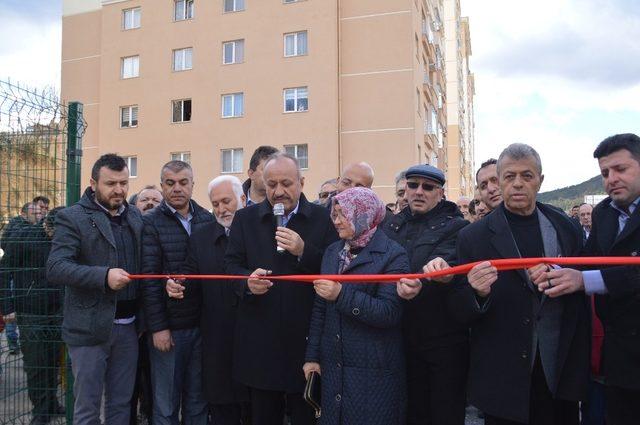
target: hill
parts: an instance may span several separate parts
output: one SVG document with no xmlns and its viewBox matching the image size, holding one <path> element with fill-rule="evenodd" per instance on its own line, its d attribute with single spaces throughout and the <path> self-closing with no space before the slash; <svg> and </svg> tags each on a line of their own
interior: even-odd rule
<svg viewBox="0 0 640 425">
<path fill-rule="evenodd" d="M 598 175 L 588 180 L 578 184 L 538 194 L 538 201 L 546 203 L 552 204 L 566 211 L 568 210 L 574 205 L 582 203 L 585 195 L 605 194 L 602 184 L 602 177 Z"/>
</svg>

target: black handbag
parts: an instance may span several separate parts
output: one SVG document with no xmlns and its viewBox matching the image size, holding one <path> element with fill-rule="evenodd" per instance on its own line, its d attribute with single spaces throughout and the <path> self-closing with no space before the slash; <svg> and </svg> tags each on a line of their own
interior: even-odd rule
<svg viewBox="0 0 640 425">
<path fill-rule="evenodd" d="M 315 419 L 320 418 L 321 414 L 321 384 L 320 375 L 316 372 L 311 372 L 305 386 L 303 397 L 306 402 L 314 409 L 315 413 Z"/>
</svg>

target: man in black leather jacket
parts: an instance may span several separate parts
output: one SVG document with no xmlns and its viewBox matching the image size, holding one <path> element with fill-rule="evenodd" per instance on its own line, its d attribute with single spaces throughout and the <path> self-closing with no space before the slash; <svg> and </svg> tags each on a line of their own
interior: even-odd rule
<svg viewBox="0 0 640 425">
<path fill-rule="evenodd" d="M 407 361 L 408 391 L 408 424 L 464 424 L 465 398 L 468 357 L 468 328 L 454 321 L 447 306 L 450 288 L 446 282 L 428 282 L 422 288 L 422 282 L 402 282 L 398 286 L 399 295 L 406 299 L 403 320 L 403 328 Z M 445 177 L 441 170 L 429 165 L 416 165 L 406 171 L 406 195 L 409 205 L 396 215 L 387 220 L 383 226 L 386 234 L 406 248 L 409 255 L 411 272 L 421 272 L 427 263 L 437 258 L 442 258 L 450 264 L 456 264 L 456 252 L 455 247 L 458 231 L 468 224 L 455 204 L 443 199 L 443 188 Z"/>
</svg>

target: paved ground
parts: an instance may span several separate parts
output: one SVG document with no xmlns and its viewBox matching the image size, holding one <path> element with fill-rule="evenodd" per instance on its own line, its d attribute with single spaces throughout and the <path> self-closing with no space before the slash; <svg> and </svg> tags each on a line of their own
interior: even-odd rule
<svg viewBox="0 0 640 425">
<path fill-rule="evenodd" d="M 13 355 L 9 353 L 4 331 L 0 336 L 0 381 L 0 425 L 17 425 L 28 424 L 31 420 L 31 403 L 28 397 L 26 379 L 23 368 L 22 358 L 21 354 Z M 53 425 L 60 425 L 65 423 L 64 418 L 58 418 L 49 423 Z"/>
</svg>

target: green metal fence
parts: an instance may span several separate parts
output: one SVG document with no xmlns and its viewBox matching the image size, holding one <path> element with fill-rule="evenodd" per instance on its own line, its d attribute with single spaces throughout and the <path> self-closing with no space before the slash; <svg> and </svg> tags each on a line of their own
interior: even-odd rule
<svg viewBox="0 0 640 425">
<path fill-rule="evenodd" d="M 63 423 L 70 424 L 73 402 L 71 373 L 67 356 L 60 336 L 62 295 L 63 289 L 47 283 L 45 269 L 52 233 L 55 229 L 53 218 L 59 207 L 74 203 L 79 198 L 79 162 L 82 136 L 87 125 L 82 117 L 82 104 L 62 105 L 53 91 L 34 91 L 0 80 L 0 249 L 0 317 L 4 318 L 4 330 L 0 339 L 0 424 Z M 33 202 L 35 197 L 41 197 L 40 202 Z"/>
</svg>

